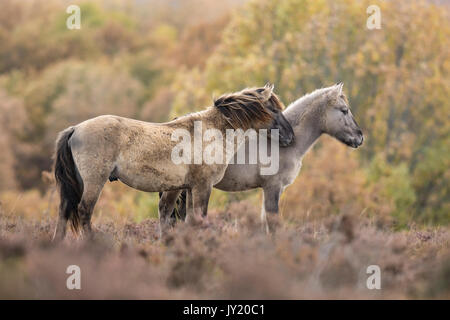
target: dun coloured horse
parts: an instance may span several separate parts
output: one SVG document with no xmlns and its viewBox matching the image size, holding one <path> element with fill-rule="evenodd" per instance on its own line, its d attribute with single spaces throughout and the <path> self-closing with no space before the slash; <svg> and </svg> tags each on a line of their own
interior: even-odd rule
<svg viewBox="0 0 450 320">
<path fill-rule="evenodd" d="M 282 104 L 273 91 L 273 86 L 266 85 L 265 87 L 247 89 L 219 97 L 212 106 L 203 111 L 187 115 L 166 123 L 151 123 L 110 115 L 99 116 L 68 128 L 61 132 L 56 142 L 55 160 L 54 167 L 56 180 L 60 195 L 59 217 L 54 237 L 58 241 L 65 237 L 67 221 L 71 222 L 72 229 L 76 232 L 82 227 L 84 233 L 91 237 L 91 216 L 101 191 L 107 180 L 119 180 L 131 187 L 142 191 L 153 192 L 184 189 L 188 190 L 187 220 L 195 224 L 201 219 L 195 218 L 206 214 L 211 190 L 222 178 L 228 163 L 216 164 L 176 164 L 171 161 L 172 150 L 177 142 L 172 139 L 172 133 L 178 129 L 184 129 L 194 136 L 194 122 L 201 121 L 203 130 L 214 128 L 225 134 L 227 129 L 278 129 L 280 145 L 289 145 L 294 139 L 293 130 L 282 114 Z M 234 140 L 235 151 L 244 140 L 239 141 Z M 174 208 L 166 207 L 170 212 Z"/>
<path fill-rule="evenodd" d="M 279 149 L 279 172 L 274 175 L 260 175 L 261 163 L 253 164 L 229 164 L 221 181 L 213 187 L 226 191 L 243 191 L 258 188 L 263 188 L 263 202 L 261 216 L 264 228 L 268 232 L 267 214 L 277 214 L 279 210 L 279 200 L 284 189 L 292 183 L 300 172 L 303 157 L 311 147 L 323 133 L 327 134 L 353 148 L 359 147 L 363 142 L 363 135 L 350 110 L 347 98 L 343 92 L 343 84 L 341 83 L 330 87 L 319 89 L 298 99 L 289 105 L 283 113 L 293 128 L 295 135 L 295 142 L 289 146 Z M 162 194 L 160 202 L 173 201 L 178 195 L 180 191 L 171 191 Z M 180 218 L 184 218 L 185 210 L 184 206 L 185 192 L 178 198 L 178 211 Z M 164 211 L 159 214 L 165 216 L 172 214 L 171 223 L 174 223 L 175 211 Z M 240 147 L 245 149 L 247 160 L 248 158 L 249 142 L 248 141 Z M 170 207 L 165 204 L 160 204 L 160 209 Z"/>
</svg>

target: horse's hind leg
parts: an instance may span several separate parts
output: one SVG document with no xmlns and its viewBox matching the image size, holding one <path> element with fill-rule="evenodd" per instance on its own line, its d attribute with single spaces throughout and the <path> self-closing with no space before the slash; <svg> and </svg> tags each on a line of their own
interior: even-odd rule
<svg viewBox="0 0 450 320">
<path fill-rule="evenodd" d="M 83 194 L 80 203 L 78 207 L 78 211 L 80 218 L 80 222 L 83 229 L 84 235 L 88 238 L 92 238 L 91 218 L 93 211 L 105 182 L 106 182 L 106 177 L 103 181 L 99 179 L 96 183 L 89 182 L 85 182 L 84 187 Z"/>
</svg>

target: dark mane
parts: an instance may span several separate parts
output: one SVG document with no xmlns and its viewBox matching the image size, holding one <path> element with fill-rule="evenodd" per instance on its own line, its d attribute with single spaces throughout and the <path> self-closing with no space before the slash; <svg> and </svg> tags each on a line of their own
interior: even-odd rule
<svg viewBox="0 0 450 320">
<path fill-rule="evenodd" d="M 275 109 L 283 110 L 284 106 L 278 97 L 272 92 L 269 99 L 265 98 L 263 93 L 266 88 L 262 87 L 260 88 L 247 88 L 238 92 L 222 95 L 214 101 L 214 105 L 222 114 L 231 126 L 235 129 L 241 128 L 241 129 L 246 130 L 250 128 L 256 128 L 267 124 L 273 120 L 273 114 L 268 107 L 271 106 Z"/>
</svg>

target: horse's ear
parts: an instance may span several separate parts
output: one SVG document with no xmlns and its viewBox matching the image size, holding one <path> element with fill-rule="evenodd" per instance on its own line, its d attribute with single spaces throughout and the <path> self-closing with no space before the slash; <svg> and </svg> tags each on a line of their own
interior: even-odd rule
<svg viewBox="0 0 450 320">
<path fill-rule="evenodd" d="M 338 94 L 342 94 L 343 86 L 344 85 L 343 82 L 340 82 L 335 85 L 337 90 Z"/>
<path fill-rule="evenodd" d="M 274 84 L 272 84 L 269 82 L 265 84 L 264 88 L 269 88 L 273 91 L 274 88 Z"/>
<path fill-rule="evenodd" d="M 264 86 L 264 90 L 261 93 L 262 96 L 265 101 L 269 99 L 272 95 L 274 87 L 274 85 L 269 83 L 268 83 Z"/>
</svg>

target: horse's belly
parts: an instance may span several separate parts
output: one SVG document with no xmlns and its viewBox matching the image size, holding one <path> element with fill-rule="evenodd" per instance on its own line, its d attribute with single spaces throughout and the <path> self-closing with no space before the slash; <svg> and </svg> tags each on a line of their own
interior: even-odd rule
<svg viewBox="0 0 450 320">
<path fill-rule="evenodd" d="M 184 166 L 173 166 L 169 164 L 162 164 L 157 166 L 143 165 L 138 168 L 130 168 L 118 169 L 117 178 L 128 186 L 142 191 L 151 192 L 155 192 L 172 190 L 181 189 L 186 187 L 186 182 L 187 168 Z"/>
<path fill-rule="evenodd" d="M 230 164 L 227 168 L 223 177 L 221 181 L 214 185 L 215 188 L 225 191 L 243 191 L 260 187 L 262 182 L 258 173 L 258 165 L 242 164 Z"/>
</svg>

